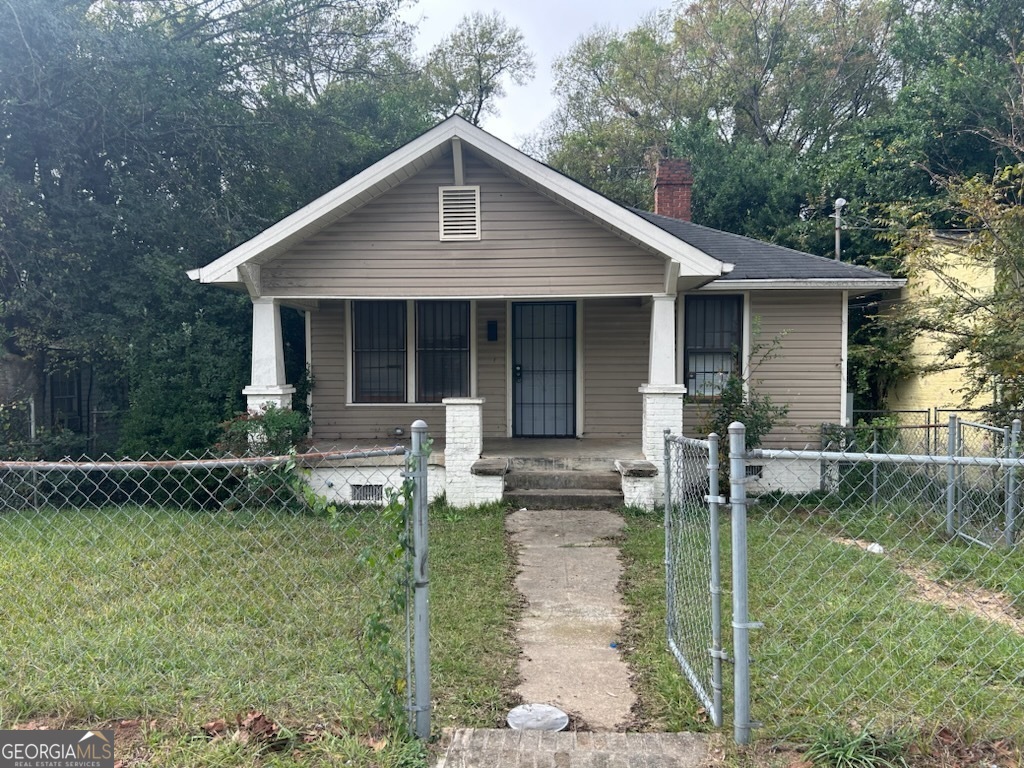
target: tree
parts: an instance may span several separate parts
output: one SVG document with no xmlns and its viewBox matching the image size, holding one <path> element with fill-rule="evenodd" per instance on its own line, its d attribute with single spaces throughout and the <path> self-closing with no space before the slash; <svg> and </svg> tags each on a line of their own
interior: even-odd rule
<svg viewBox="0 0 1024 768">
<path fill-rule="evenodd" d="M 725 144 L 778 146 L 794 154 L 813 156 L 829 150 L 841 135 L 864 118 L 885 111 L 896 88 L 897 63 L 889 49 L 897 14 L 893 5 L 877 0 L 825 3 L 808 0 L 698 0 L 675 11 L 652 16 L 624 34 L 600 29 L 580 39 L 556 65 L 560 104 L 542 139 L 550 163 L 621 202 L 644 205 L 651 201 L 644 182 L 653 158 L 664 155 L 680 131 L 708 132 Z"/>
<path fill-rule="evenodd" d="M 452 34 L 444 38 L 429 54 L 424 70 L 426 80 L 434 92 L 435 112 L 445 118 L 458 114 L 477 126 L 484 115 L 496 113 L 495 101 L 505 95 L 506 79 L 520 86 L 532 79 L 535 69 L 533 56 L 525 45 L 521 31 L 509 25 L 499 13 L 475 12 L 463 17 Z"/>
<path fill-rule="evenodd" d="M 913 270 L 925 271 L 937 276 L 943 289 L 932 294 L 916 296 L 897 318 L 940 341 L 942 355 L 949 365 L 963 366 L 968 382 L 962 396 L 967 403 L 979 395 L 997 395 L 992 414 L 1003 421 L 1024 411 L 1024 152 L 1019 161 L 999 169 L 993 177 L 947 178 L 941 180 L 945 195 L 935 210 L 961 229 L 942 240 L 936 237 L 930 216 L 918 210 L 909 215 L 912 226 L 898 234 L 896 242 Z"/>
<path fill-rule="evenodd" d="M 106 383 L 106 404 L 127 409 L 123 447 L 133 452 L 200 449 L 209 445 L 218 424 L 242 406 L 240 390 L 247 378 L 250 310 L 247 298 L 189 283 L 185 271 L 208 262 L 403 143 L 429 124 L 428 97 L 411 95 L 406 39 L 386 17 L 392 5 L 349 2 L 167 2 L 91 3 L 74 0 L 13 0 L 0 6 L 0 278 L 7 347 L 44 364 L 89 364 Z M 316 47 L 325 34 L 340 34 L 345 23 L 346 39 L 327 51 Z"/>
</svg>

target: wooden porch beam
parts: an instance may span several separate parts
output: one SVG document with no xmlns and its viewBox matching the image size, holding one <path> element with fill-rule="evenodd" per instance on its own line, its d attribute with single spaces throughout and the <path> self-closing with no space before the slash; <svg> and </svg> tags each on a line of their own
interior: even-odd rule
<svg viewBox="0 0 1024 768">
<path fill-rule="evenodd" d="M 464 186 L 464 175 L 462 144 L 460 138 L 454 137 L 451 141 L 453 157 L 454 182 L 455 186 Z"/>
</svg>

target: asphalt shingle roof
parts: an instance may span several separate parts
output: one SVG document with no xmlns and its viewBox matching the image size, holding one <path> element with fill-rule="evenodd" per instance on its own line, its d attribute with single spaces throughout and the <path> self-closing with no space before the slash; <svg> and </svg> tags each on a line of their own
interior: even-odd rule
<svg viewBox="0 0 1024 768">
<path fill-rule="evenodd" d="M 760 279 L 768 280 L 817 279 L 855 280 L 890 279 L 889 275 L 879 271 L 830 259 L 692 223 L 655 214 L 631 207 L 633 212 L 660 228 L 718 260 L 734 264 L 733 271 L 723 276 L 721 281 Z"/>
</svg>

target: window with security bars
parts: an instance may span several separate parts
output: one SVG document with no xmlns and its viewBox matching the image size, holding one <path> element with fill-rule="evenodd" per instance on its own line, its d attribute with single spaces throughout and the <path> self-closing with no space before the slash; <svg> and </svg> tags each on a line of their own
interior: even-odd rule
<svg viewBox="0 0 1024 768">
<path fill-rule="evenodd" d="M 740 362 L 740 351 L 742 347 L 742 296 L 686 296 L 685 301 L 685 340 L 684 355 L 685 381 L 688 394 L 695 397 L 711 397 L 719 395 L 730 376 L 741 371 Z"/>
<path fill-rule="evenodd" d="M 352 333 L 353 403 L 371 403 L 440 402 L 444 397 L 469 396 L 470 364 L 470 303 L 466 301 L 357 301 L 352 304 Z M 415 320 L 414 343 L 411 351 L 407 342 L 409 311 L 413 311 Z M 415 399 L 410 399 L 407 384 L 410 369 L 415 382 Z"/>
<path fill-rule="evenodd" d="M 352 304 L 353 384 L 353 398 L 355 402 L 377 403 L 406 401 L 407 327 L 406 301 L 357 301 Z"/>
<path fill-rule="evenodd" d="M 469 301 L 424 301 L 416 303 L 417 336 L 416 345 L 416 402 L 439 402 L 446 397 L 463 397 L 469 394 L 470 336 L 470 314 Z"/>
</svg>

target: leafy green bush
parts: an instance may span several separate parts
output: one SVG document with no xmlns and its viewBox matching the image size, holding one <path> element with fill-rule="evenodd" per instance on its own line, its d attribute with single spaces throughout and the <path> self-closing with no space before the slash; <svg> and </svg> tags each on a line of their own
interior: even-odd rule
<svg viewBox="0 0 1024 768">
<path fill-rule="evenodd" d="M 75 459 L 82 457 L 87 451 L 87 438 L 83 435 L 59 426 L 48 428 L 43 427 L 37 428 L 35 438 L 30 437 L 29 406 L 25 400 L 6 403 L 0 403 L 0 458 L 7 460 L 58 460 L 69 457 Z"/>
<path fill-rule="evenodd" d="M 222 436 L 216 445 L 217 450 L 238 456 L 245 455 L 285 455 L 295 449 L 305 440 L 309 427 L 309 418 L 306 414 L 276 406 L 272 404 L 258 412 L 248 412 L 239 414 L 232 419 L 221 424 Z"/>
<path fill-rule="evenodd" d="M 766 347 L 755 345 L 751 351 L 750 364 L 742 376 L 734 372 L 726 381 L 721 391 L 714 399 L 707 414 L 703 429 L 705 433 L 715 432 L 722 438 L 719 445 L 720 482 L 724 492 L 728 493 L 730 480 L 729 473 L 729 444 L 728 431 L 730 423 L 739 422 L 745 425 L 745 448 L 749 450 L 758 447 L 775 426 L 788 412 L 788 406 L 776 404 L 768 394 L 758 391 L 754 384 L 753 375 L 761 363 L 774 357 L 781 345 L 782 333 Z M 758 333 L 756 317 L 754 335 Z"/>
</svg>

